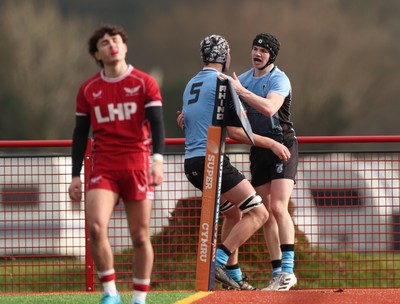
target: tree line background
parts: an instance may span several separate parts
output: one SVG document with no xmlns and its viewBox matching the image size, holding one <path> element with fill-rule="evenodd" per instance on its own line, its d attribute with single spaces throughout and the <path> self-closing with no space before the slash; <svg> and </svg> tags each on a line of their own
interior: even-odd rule
<svg viewBox="0 0 400 304">
<path fill-rule="evenodd" d="M 0 0 L 0 106 L 0 139 L 70 139 L 74 128 L 75 98 L 79 85 L 99 69 L 87 51 L 87 41 L 93 30 L 103 23 L 113 23 L 123 26 L 129 35 L 128 48 L 128 62 L 136 67 L 152 74 L 158 79 L 163 95 L 167 137 L 183 137 L 183 133 L 176 125 L 176 112 L 181 106 L 181 98 L 186 82 L 203 67 L 199 55 L 199 44 L 204 36 L 214 33 L 225 36 L 230 43 L 232 60 L 230 72 L 242 73 L 251 67 L 251 43 L 255 35 L 261 32 L 273 33 L 281 41 L 281 49 L 276 63 L 291 79 L 294 97 L 292 116 L 298 136 L 325 135 L 399 135 L 399 122 L 400 104 L 398 99 L 400 86 L 400 0 L 307 0 L 303 1 L 293 0 L 276 1 L 272 0 L 223 0 L 217 1 L 151 0 Z"/>
</svg>

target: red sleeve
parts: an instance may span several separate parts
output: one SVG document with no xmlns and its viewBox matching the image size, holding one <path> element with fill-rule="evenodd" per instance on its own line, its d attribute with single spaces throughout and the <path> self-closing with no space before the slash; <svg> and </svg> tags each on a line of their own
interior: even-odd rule
<svg viewBox="0 0 400 304">
<path fill-rule="evenodd" d="M 146 99 L 145 97 L 146 102 L 157 101 L 162 102 L 162 99 L 159 87 L 155 79 L 148 75 L 147 79 L 146 80 Z"/>
<path fill-rule="evenodd" d="M 87 87 L 83 84 L 79 89 L 77 94 L 76 101 L 76 114 L 79 115 L 90 115 L 90 109 L 89 105 L 85 96 L 85 87 Z"/>
</svg>

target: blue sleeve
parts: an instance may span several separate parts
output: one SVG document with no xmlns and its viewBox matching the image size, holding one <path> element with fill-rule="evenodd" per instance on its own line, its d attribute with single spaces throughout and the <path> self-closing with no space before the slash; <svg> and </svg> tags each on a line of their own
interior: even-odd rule
<svg viewBox="0 0 400 304">
<path fill-rule="evenodd" d="M 280 74 L 276 75 L 271 80 L 271 87 L 269 91 L 269 92 L 273 92 L 283 96 L 284 97 L 288 96 L 291 90 L 291 86 L 289 78 L 284 74 Z"/>
</svg>

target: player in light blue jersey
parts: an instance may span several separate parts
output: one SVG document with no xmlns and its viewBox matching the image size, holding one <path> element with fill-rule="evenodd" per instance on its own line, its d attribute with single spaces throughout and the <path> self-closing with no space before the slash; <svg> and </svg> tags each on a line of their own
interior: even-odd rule
<svg viewBox="0 0 400 304">
<path fill-rule="evenodd" d="M 297 279 L 294 273 L 294 249 L 295 233 L 294 224 L 288 209 L 290 197 L 294 187 L 298 161 L 298 145 L 290 115 L 290 110 L 292 99 L 292 91 L 289 79 L 274 63 L 279 51 L 280 44 L 276 37 L 270 34 L 259 34 L 253 40 L 251 53 L 253 66 L 251 69 L 237 77 L 235 72 L 230 80 L 232 85 L 247 109 L 247 115 L 254 134 L 273 139 L 282 143 L 289 149 L 291 155 L 290 159 L 286 161 L 278 158 L 271 150 L 252 146 L 250 154 L 252 184 L 257 192 L 262 198 L 270 214 L 269 218 L 264 227 L 264 234 L 271 260 L 273 277 L 269 285 L 263 290 L 288 290 L 297 284 Z M 230 137 L 240 141 L 248 141 L 243 131 L 239 128 L 230 131 Z"/>
<path fill-rule="evenodd" d="M 201 55 L 204 64 L 203 69 L 188 82 L 183 94 L 183 104 L 182 113 L 178 118 L 178 123 L 182 128 L 184 124 L 186 141 L 185 154 L 185 173 L 189 181 L 201 191 L 203 187 L 204 169 L 208 126 L 212 125 L 217 79 L 223 71 L 227 71 L 230 64 L 230 52 L 228 43 L 222 36 L 212 35 L 204 38 L 200 45 Z M 227 287 L 233 289 L 251 290 L 256 289 L 247 282 L 238 265 L 238 248 L 260 228 L 267 221 L 268 213 L 259 196 L 244 175 L 231 165 L 228 156 L 223 156 L 223 163 L 220 212 L 225 214 L 222 230 L 222 245 L 217 249 L 216 258 L 216 280 L 222 283 Z M 260 137 L 257 141 L 260 145 L 274 150 L 277 154 L 286 159 L 290 157 L 290 153 L 284 145 L 268 138 Z"/>
<path fill-rule="evenodd" d="M 212 119 L 214 110 L 217 76 L 218 78 L 219 71 L 211 67 L 204 67 L 201 71 L 190 80 L 185 89 L 183 96 L 183 111 L 185 119 L 185 138 L 186 136 L 185 158 L 188 159 L 195 157 L 204 157 L 206 153 L 206 143 L 208 128 L 212 123 Z"/>
</svg>

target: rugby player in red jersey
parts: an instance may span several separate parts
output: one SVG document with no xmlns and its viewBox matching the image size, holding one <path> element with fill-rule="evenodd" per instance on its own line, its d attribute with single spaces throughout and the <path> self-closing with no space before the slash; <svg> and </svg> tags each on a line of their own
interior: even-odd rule
<svg viewBox="0 0 400 304">
<path fill-rule="evenodd" d="M 113 266 L 113 254 L 108 238 L 107 229 L 114 207 L 120 198 L 124 202 L 129 230 L 134 248 L 133 271 L 133 293 L 132 303 L 139 304 L 144 303 L 150 284 L 154 253 L 150 239 L 150 219 L 155 187 L 163 182 L 163 156 L 165 135 L 162 106 L 162 99 L 158 85 L 151 76 L 139 70 L 126 62 L 127 46 L 127 36 L 123 28 L 113 25 L 104 25 L 96 30 L 89 40 L 89 52 L 102 69 L 81 85 L 76 98 L 76 123 L 73 135 L 72 154 L 72 181 L 69 188 L 69 194 L 72 201 L 80 201 L 82 196 L 80 174 L 90 128 L 93 135 L 93 166 L 87 186 L 85 214 L 90 233 L 90 248 L 99 278 L 104 288 L 104 294 L 101 303 L 122 303 L 115 284 L 116 275 Z"/>
</svg>

